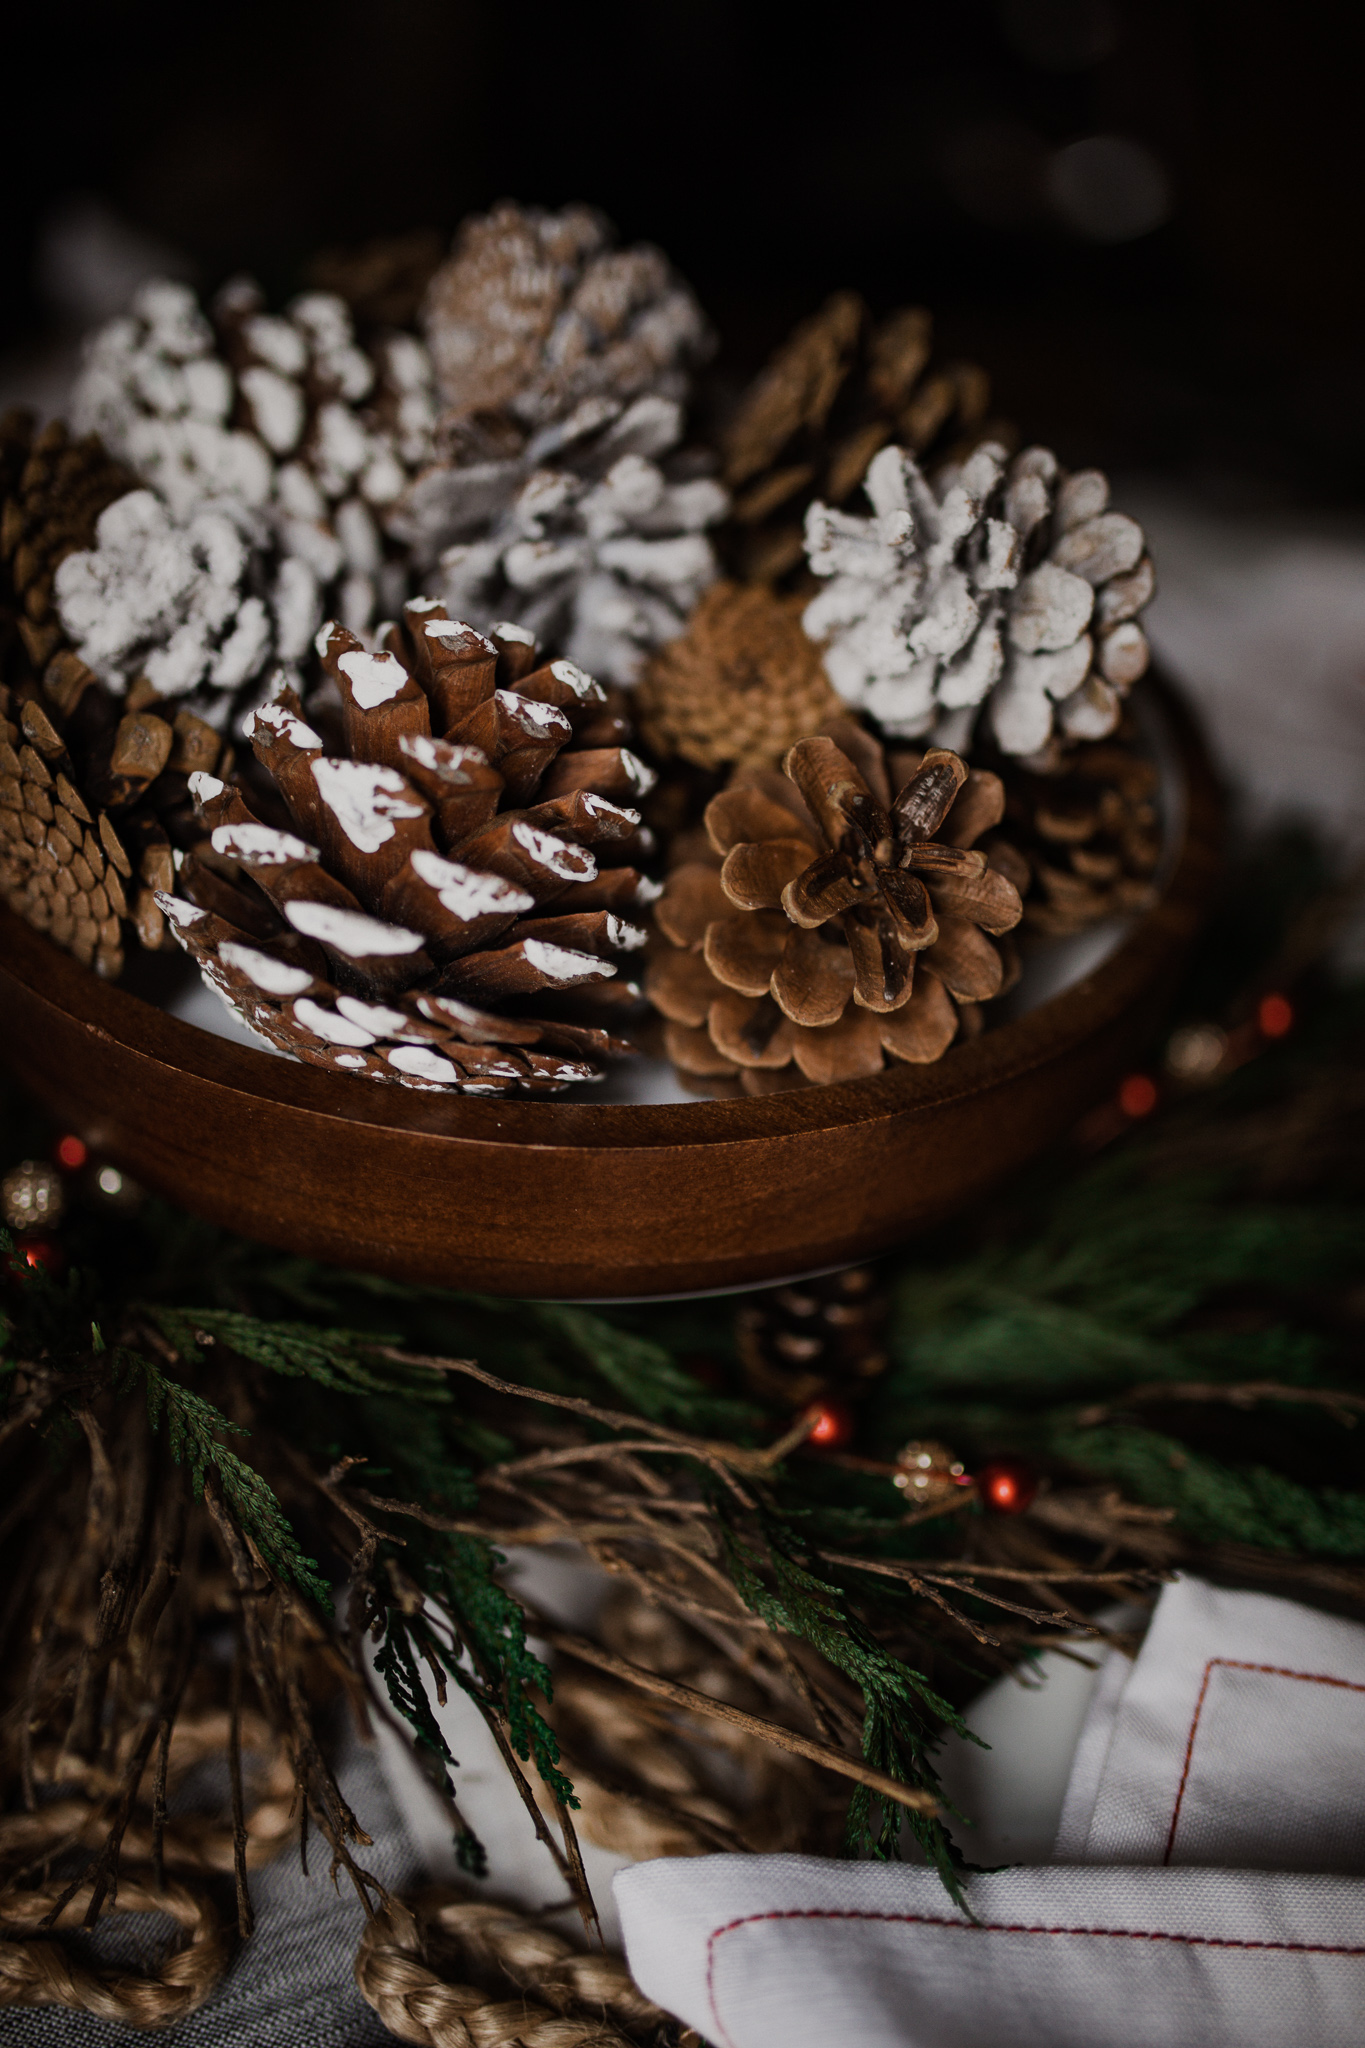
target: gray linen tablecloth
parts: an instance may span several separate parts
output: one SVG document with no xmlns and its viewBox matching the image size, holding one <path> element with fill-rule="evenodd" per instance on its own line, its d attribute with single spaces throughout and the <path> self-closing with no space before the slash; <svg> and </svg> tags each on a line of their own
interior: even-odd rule
<svg viewBox="0 0 1365 2048">
<path fill-rule="evenodd" d="M 0 2043 L 5 2048 L 125 2048 L 154 2039 L 170 2048 L 368 2048 L 394 2039 L 356 1989 L 352 1966 L 364 1918 L 350 1883 L 332 1890 L 325 1844 L 312 1837 L 309 1878 L 302 1877 L 297 1851 L 291 1848 L 251 1878 L 257 1928 L 211 1999 L 186 2021 L 156 2036 L 58 2008 L 0 2010 Z M 339 1773 L 344 1793 L 375 1843 L 356 1858 L 391 1888 L 399 1891 L 421 1879 L 417 1855 L 393 1805 L 374 1748 L 349 1739 Z M 133 1962 L 137 1953 L 130 1920 L 111 1922 L 109 1954 Z M 152 1922 L 147 1922 L 147 1940 L 155 1939 Z"/>
</svg>

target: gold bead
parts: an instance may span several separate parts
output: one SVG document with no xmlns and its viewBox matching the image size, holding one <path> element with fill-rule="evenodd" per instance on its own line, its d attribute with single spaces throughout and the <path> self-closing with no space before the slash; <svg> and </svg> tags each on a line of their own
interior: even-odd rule
<svg viewBox="0 0 1365 2048">
<path fill-rule="evenodd" d="M 914 1440 L 903 1446 L 896 1456 L 897 1471 L 891 1483 L 916 1506 L 937 1505 L 954 1496 L 965 1482 L 965 1467 L 946 1446 L 931 1440 Z"/>
<path fill-rule="evenodd" d="M 24 1230 L 40 1226 L 52 1226 L 59 1222 L 63 1207 L 63 1189 L 60 1177 L 55 1170 L 42 1163 L 29 1160 L 23 1162 L 0 1181 L 0 1204 L 6 1225 L 13 1230 Z"/>
</svg>

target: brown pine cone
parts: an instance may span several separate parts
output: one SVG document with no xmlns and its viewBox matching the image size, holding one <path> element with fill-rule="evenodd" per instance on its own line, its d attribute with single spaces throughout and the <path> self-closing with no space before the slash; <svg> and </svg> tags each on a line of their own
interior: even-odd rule
<svg viewBox="0 0 1365 2048">
<path fill-rule="evenodd" d="M 1156 800 L 1158 781 L 1156 765 L 1129 746 L 1113 741 L 1078 747 L 1065 755 L 1057 772 L 1048 774 L 1021 772 L 1010 780 L 1008 807 L 1009 838 L 1028 861 L 1034 881 L 1025 901 L 1024 926 L 1050 936 L 1068 936 L 1111 917 L 1133 915 L 1149 909 L 1157 897 L 1153 878 L 1160 862 L 1161 842 Z"/>
<path fill-rule="evenodd" d="M 191 845 L 201 836 L 187 805 L 188 776 L 218 766 L 226 747 L 210 727 L 183 707 L 171 722 L 148 711 L 128 712 L 69 649 L 49 663 L 42 690 L 0 688 L 0 893 L 12 909 L 107 979 L 120 974 L 130 934 L 152 950 L 164 943 L 165 923 L 155 895 L 174 884 L 174 844 Z"/>
<path fill-rule="evenodd" d="M 704 768 L 776 764 L 798 738 L 813 731 L 840 708 L 816 647 L 801 628 L 801 599 L 780 598 L 764 587 L 724 582 L 704 593 L 690 617 L 685 635 L 668 643 L 654 656 L 636 690 L 632 704 L 646 740 L 661 757 L 676 756 Z"/>
<path fill-rule="evenodd" d="M 737 1344 L 747 1384 L 759 1398 L 799 1407 L 829 1392 L 858 1392 L 885 1370 L 887 1359 L 882 1338 L 890 1304 L 877 1288 L 874 1268 L 861 1266 L 762 1292 L 739 1308 L 736 1319 Z"/>
<path fill-rule="evenodd" d="M 68 555 L 94 546 L 96 520 L 107 505 L 134 487 L 132 477 L 109 456 L 95 433 L 73 440 L 63 422 L 53 421 L 35 435 L 33 416 L 16 409 L 0 419 L 0 560 L 5 588 L 2 603 L 12 612 L 27 675 L 39 676 L 63 639 L 53 600 L 55 569 Z"/>
<path fill-rule="evenodd" d="M 397 235 L 378 238 L 357 247 L 330 249 L 319 253 L 308 264 L 307 279 L 310 289 L 340 297 L 347 305 L 356 321 L 366 328 L 403 329 L 414 327 L 425 292 L 444 255 L 441 236 L 432 228 L 419 228 Z"/>
<path fill-rule="evenodd" d="M 724 481 L 734 495 L 726 557 L 745 581 L 775 582 L 802 562 L 804 509 L 816 498 L 840 506 L 855 493 L 873 456 L 886 443 L 896 439 L 922 459 L 965 454 L 980 441 L 1009 431 L 986 419 L 991 387 L 986 372 L 974 364 L 932 362 L 932 315 L 921 307 L 901 308 L 875 323 L 859 294 L 843 290 L 795 329 L 742 396 L 721 437 Z"/>
<path fill-rule="evenodd" d="M 663 941 L 652 959 L 646 991 L 665 1019 L 668 1054 L 685 1073 L 739 1075 L 750 1092 L 799 1083 L 788 1067 L 817 1084 L 877 1073 L 888 1056 L 921 1064 L 939 1059 L 958 1033 L 960 1004 L 968 1031 L 976 1025 L 975 1005 L 1002 993 L 1016 973 L 1012 952 L 994 942 L 1018 923 L 1023 909 L 1013 875 L 1027 877 L 1013 849 L 970 850 L 1005 812 L 1002 781 L 942 749 L 895 758 L 897 796 L 880 743 L 847 721 L 831 721 L 824 734 L 797 742 L 778 771 L 742 769 L 706 809 L 705 825 L 713 857 L 686 861 L 672 872 L 654 914 Z"/>
<path fill-rule="evenodd" d="M 537 666 L 532 636 L 514 627 L 486 639 L 429 599 L 412 600 L 377 655 L 334 621 L 316 641 L 328 685 L 308 712 L 288 689 L 256 715 L 252 734 L 260 785 L 196 778 L 193 786 L 211 849 L 182 862 L 174 895 L 160 899 L 180 941 L 229 1004 L 268 1042 L 314 1065 L 412 1086 L 489 1094 L 553 1092 L 573 1081 L 601 1078 L 603 1056 L 630 1049 L 602 1026 L 639 994 L 618 972 L 618 959 L 646 942 L 630 915 L 650 892 L 629 860 L 647 844 L 628 800 L 649 788 L 653 776 L 625 746 L 602 687 L 566 660 Z M 328 727 L 328 691 L 339 701 L 331 747 L 309 720 Z"/>
</svg>

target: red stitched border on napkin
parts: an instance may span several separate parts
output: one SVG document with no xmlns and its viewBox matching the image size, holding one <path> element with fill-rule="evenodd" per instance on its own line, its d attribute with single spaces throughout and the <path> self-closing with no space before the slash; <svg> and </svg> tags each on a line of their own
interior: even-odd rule
<svg viewBox="0 0 1365 2048">
<path fill-rule="evenodd" d="M 1190 1770 L 1194 1745 L 1212 1673 L 1216 1667 L 1242 1670 L 1312 1683 L 1339 1689 L 1365 1693 L 1365 1685 L 1318 1673 L 1312 1673 L 1215 1656 L 1206 1663 L 1188 1734 L 1181 1777 L 1175 1801 L 1162 1862 L 1166 1865 L 1170 1863 Z"/>
<path fill-rule="evenodd" d="M 714 1978 L 716 1946 L 721 1937 L 753 1924 L 790 1920 L 858 1921 L 932 1926 L 973 1934 L 997 1933 L 1135 1940 L 1202 1948 L 1355 1957 L 1365 1956 L 1365 1945 L 1334 1945 L 1193 1935 L 1160 1931 L 1004 1923 L 988 1924 L 924 1914 L 825 1909 L 783 1909 L 742 1916 L 712 1931 L 707 1950 L 707 1994 L 718 2037 L 729 2048 L 735 2048 L 717 2008 Z M 1275 1671 L 1275 1675 L 1316 1676 Z M 1329 1683 L 1345 1685 L 1345 1681 L 1325 1680 Z"/>
</svg>

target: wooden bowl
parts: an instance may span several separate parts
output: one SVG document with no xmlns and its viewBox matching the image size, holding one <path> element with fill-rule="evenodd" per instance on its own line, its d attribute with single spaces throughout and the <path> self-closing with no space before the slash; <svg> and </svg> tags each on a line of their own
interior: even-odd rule
<svg viewBox="0 0 1365 2048">
<path fill-rule="evenodd" d="M 1176 698 L 1158 690 L 1184 793 L 1164 893 L 1102 965 L 1045 1003 L 923 1068 L 896 1064 L 874 1078 L 763 1097 L 657 1104 L 491 1101 L 416 1093 L 322 1072 L 214 1037 L 97 978 L 10 913 L 0 909 L 0 1051 L 60 1121 L 145 1185 L 222 1225 L 302 1254 L 415 1280 L 531 1297 L 592 1298 L 664 1295 L 756 1284 L 866 1257 L 941 1219 L 1021 1165 L 1107 1091 L 1159 1020 L 1216 878 L 1221 797 L 1196 730 Z"/>
</svg>

